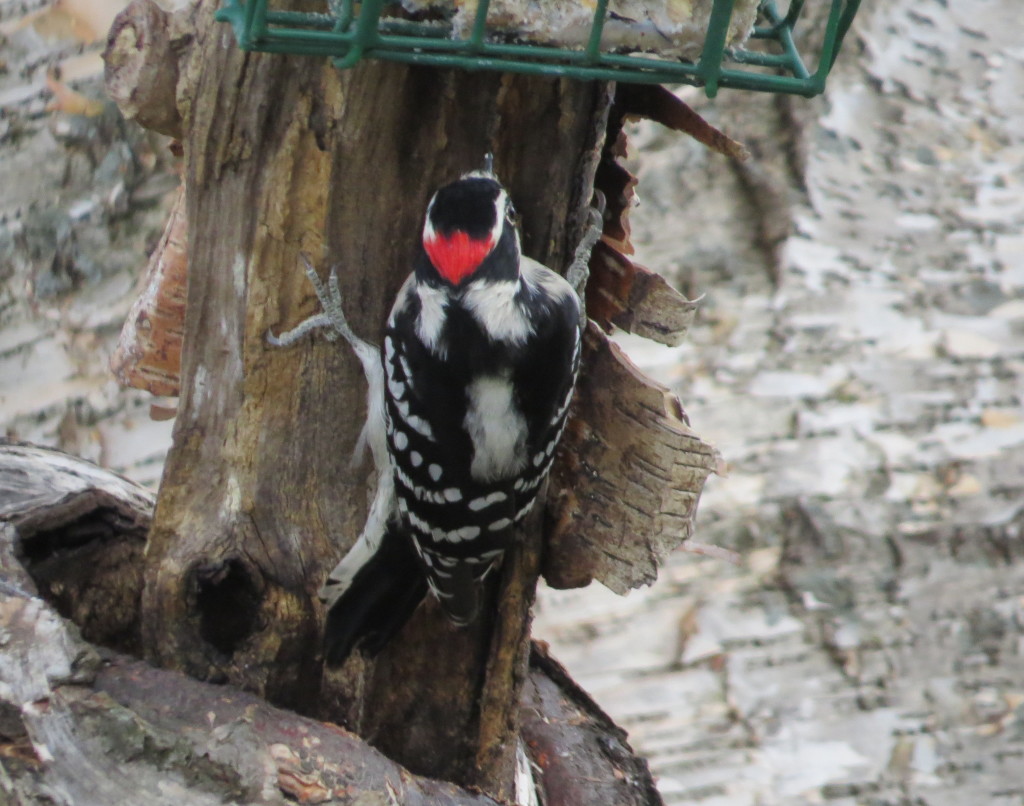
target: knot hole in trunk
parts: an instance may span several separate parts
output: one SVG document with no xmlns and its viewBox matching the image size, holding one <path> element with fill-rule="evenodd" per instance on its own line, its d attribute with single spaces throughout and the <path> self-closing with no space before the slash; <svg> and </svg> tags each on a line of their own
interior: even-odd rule
<svg viewBox="0 0 1024 806">
<path fill-rule="evenodd" d="M 216 564 L 197 566 L 193 571 L 196 584 L 196 604 L 201 639 L 218 651 L 229 657 L 258 629 L 258 615 L 262 600 L 262 587 L 246 564 L 236 557 Z"/>
</svg>

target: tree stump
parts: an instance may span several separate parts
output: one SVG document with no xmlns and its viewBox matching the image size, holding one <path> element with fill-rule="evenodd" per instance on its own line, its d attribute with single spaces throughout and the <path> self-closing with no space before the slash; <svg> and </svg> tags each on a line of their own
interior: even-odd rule
<svg viewBox="0 0 1024 806">
<path fill-rule="evenodd" d="M 146 294 L 133 311 L 116 361 L 119 377 L 166 390 L 174 386 L 173 356 L 180 350 L 180 404 L 146 555 L 140 640 L 149 661 L 203 680 L 230 683 L 305 714 L 347 725 L 412 772 L 479 787 L 498 799 L 514 799 L 517 764 L 523 768 L 519 705 L 528 676 L 530 611 L 541 566 L 553 585 L 582 585 L 596 578 L 619 592 L 652 581 L 663 554 L 688 537 L 703 479 L 717 468 L 717 454 L 691 431 L 677 399 L 642 376 L 595 325 L 590 327 L 574 422 L 557 461 L 548 516 L 534 518 L 492 582 L 486 615 L 467 629 L 454 630 L 429 598 L 378 658 L 351 658 L 339 672 L 324 671 L 319 646 L 323 609 L 316 594 L 327 573 L 360 532 L 370 494 L 367 467 L 348 463 L 363 422 L 365 392 L 359 365 L 343 347 L 312 336 L 286 351 L 270 347 L 265 334 L 285 330 L 316 312 L 317 301 L 299 265 L 307 253 L 322 273 L 336 266 L 348 318 L 359 335 L 375 341 L 395 293 L 409 272 L 426 202 L 435 188 L 482 164 L 486 152 L 522 214 L 524 253 L 564 271 L 585 228 L 598 167 L 617 184 L 598 262 L 598 325 L 623 327 L 668 342 L 681 338 L 694 308 L 654 275 L 627 261 L 630 182 L 616 166 L 622 120 L 631 104 L 685 112 L 668 92 L 628 93 L 613 115 L 611 87 L 562 79 L 366 63 L 340 73 L 321 59 L 243 53 L 225 45 L 226 30 L 213 23 L 214 0 L 169 16 L 148 0 L 135 0 L 116 22 L 107 46 L 107 82 L 127 113 L 180 135 L 185 157 L 184 196 L 152 266 Z M 188 252 L 184 326 L 170 328 L 181 293 L 181 256 Z M 653 786 L 628 796 L 651 803 Z M 166 339 L 146 329 L 146 323 L 161 323 Z M 583 718 L 578 706 L 564 721 Z"/>
<path fill-rule="evenodd" d="M 312 339 L 289 351 L 270 348 L 264 334 L 291 326 L 317 305 L 299 266 L 304 251 L 322 268 L 337 265 L 347 311 L 357 332 L 375 341 L 393 295 L 408 273 L 426 202 L 435 187 L 479 165 L 488 151 L 523 216 L 523 251 L 547 265 L 565 266 L 582 231 L 603 135 L 609 95 L 603 86 L 565 80 L 369 64 L 341 73 L 323 59 L 247 54 L 225 45 L 226 29 L 211 20 L 218 3 L 205 0 L 191 10 L 195 36 L 186 49 L 172 47 L 173 35 L 142 37 L 132 31 L 159 27 L 149 2 L 135 3 L 114 27 L 109 50 L 134 49 L 132 58 L 107 56 L 110 74 L 140 76 L 134 89 L 120 93 L 140 119 L 176 120 L 173 114 L 147 111 L 143 64 L 174 64 L 184 153 L 189 269 L 179 409 L 146 557 L 142 636 L 147 659 L 201 679 L 234 683 L 277 704 L 349 724 L 410 769 L 509 795 L 515 761 L 519 693 L 526 675 L 530 607 L 539 566 L 539 534 L 535 528 L 506 560 L 493 617 L 456 633 L 429 602 L 374 663 L 350 662 L 341 674 L 324 675 L 318 649 L 322 610 L 315 593 L 332 566 L 361 529 L 367 501 L 367 468 L 348 465 L 363 419 L 364 393 L 357 363 L 339 346 Z M 154 105 L 166 104 L 166 83 L 152 82 Z"/>
</svg>

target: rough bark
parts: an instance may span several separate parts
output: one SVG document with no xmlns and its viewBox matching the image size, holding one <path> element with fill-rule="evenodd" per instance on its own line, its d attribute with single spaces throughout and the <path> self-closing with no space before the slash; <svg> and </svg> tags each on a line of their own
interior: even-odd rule
<svg viewBox="0 0 1024 806">
<path fill-rule="evenodd" d="M 588 358 L 578 384 L 574 404 L 576 411 L 559 448 L 562 460 L 554 467 L 551 486 L 559 491 L 552 507 L 556 519 L 546 546 L 544 576 L 555 587 L 583 587 L 595 578 L 620 595 L 656 579 L 658 567 L 670 551 L 691 535 L 698 498 L 705 479 L 720 466 L 719 454 L 692 431 L 677 397 L 665 387 L 646 378 L 595 325 L 591 325 L 584 337 Z M 607 477 L 595 468 L 616 468 Z"/>
<path fill-rule="evenodd" d="M 80 607 L 96 592 L 114 588 L 109 571 L 118 570 L 118 592 L 136 604 L 142 589 L 142 551 L 126 555 L 119 547 L 123 540 L 141 548 L 138 526 L 150 520 L 153 498 L 141 488 L 91 464 L 56 451 L 21 445 L 0 445 L 0 613 L 3 635 L 0 651 L 0 789 L 7 803 L 118 806 L 143 802 L 171 806 L 203 806 L 228 801 L 241 804 L 328 803 L 496 804 L 484 794 L 412 774 L 347 730 L 274 707 L 261 698 L 232 687 L 209 685 L 84 642 L 76 625 L 61 618 L 51 606 L 69 597 L 52 582 L 76 577 L 71 614 L 80 623 L 90 623 Z M 645 804 L 657 802 L 645 764 L 631 753 L 624 736 L 542 650 L 536 650 L 519 710 L 523 711 L 524 737 L 546 803 L 590 803 Z M 138 607 L 115 609 L 105 602 L 94 608 L 108 618 L 128 614 L 130 631 L 138 632 Z M 49 557 L 41 560 L 41 543 L 65 573 L 54 575 Z"/>
<path fill-rule="evenodd" d="M 582 689 L 577 686 L 562 666 L 549 655 L 544 645 L 535 643 L 531 657 L 531 674 L 523 696 L 523 734 L 546 798 L 544 802 L 553 806 L 589 806 L 593 804 L 659 804 L 661 800 L 646 764 L 636 757 L 626 741 L 627 736 Z"/>
<path fill-rule="evenodd" d="M 142 583 L 142 557 L 152 516 L 153 497 L 148 491 L 95 466 L 56 451 L 26 445 L 0 444 L 0 522 L 18 530 L 18 542 L 5 541 L 0 552 L 0 570 L 6 579 L 28 591 L 47 597 L 62 614 L 75 622 L 88 640 L 130 651 L 139 651 L 139 605 Z"/>
<path fill-rule="evenodd" d="M 366 506 L 365 470 L 349 469 L 347 459 L 361 425 L 364 392 L 356 363 L 341 347 L 316 341 L 288 351 L 271 350 L 263 337 L 267 330 L 286 327 L 313 311 L 315 301 L 298 266 L 300 251 L 338 266 L 348 311 L 357 330 L 373 339 L 408 268 L 424 205 L 434 187 L 479 164 L 488 150 L 524 216 L 524 251 L 549 265 L 563 266 L 582 229 L 607 103 L 601 87 L 558 80 L 426 70 L 372 63 L 341 74 L 321 60 L 246 54 L 223 45 L 224 29 L 212 23 L 213 1 L 196 7 L 196 38 L 178 67 L 177 106 L 183 120 L 189 267 L 181 404 L 147 555 L 142 637 L 149 659 L 204 679 L 229 681 L 282 704 L 344 720 L 399 760 L 422 772 L 481 785 L 507 795 L 514 758 L 518 693 L 525 675 L 529 612 L 539 560 L 536 530 L 508 557 L 496 618 L 455 634 L 429 603 L 373 665 L 350 664 L 343 674 L 322 679 L 317 651 L 321 611 L 315 590 L 359 529 Z"/>
</svg>

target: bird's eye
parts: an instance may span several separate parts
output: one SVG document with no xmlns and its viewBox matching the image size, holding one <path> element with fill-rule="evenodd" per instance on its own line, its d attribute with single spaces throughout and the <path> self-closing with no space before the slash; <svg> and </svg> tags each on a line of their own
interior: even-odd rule
<svg viewBox="0 0 1024 806">
<path fill-rule="evenodd" d="M 507 202 L 506 207 L 506 217 L 509 223 L 518 224 L 519 220 L 519 215 L 514 207 L 511 202 Z"/>
</svg>

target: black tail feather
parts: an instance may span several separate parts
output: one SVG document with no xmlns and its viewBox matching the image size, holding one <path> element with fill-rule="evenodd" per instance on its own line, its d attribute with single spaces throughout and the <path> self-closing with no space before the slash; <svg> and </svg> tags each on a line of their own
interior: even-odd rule
<svg viewBox="0 0 1024 806">
<path fill-rule="evenodd" d="M 329 609 L 325 625 L 324 644 L 325 660 L 329 666 L 338 666 L 357 648 L 370 655 L 376 655 L 404 625 L 426 594 L 427 586 L 423 573 L 409 541 L 396 525 L 389 525 L 378 550 L 358 571 L 347 588 Z"/>
</svg>

